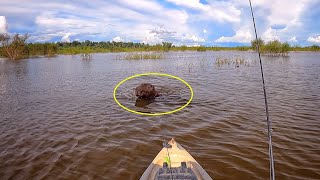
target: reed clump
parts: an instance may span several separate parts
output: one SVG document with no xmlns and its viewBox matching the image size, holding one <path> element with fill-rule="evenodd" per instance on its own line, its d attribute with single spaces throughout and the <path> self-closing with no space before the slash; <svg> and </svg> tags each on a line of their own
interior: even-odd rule
<svg viewBox="0 0 320 180">
<path fill-rule="evenodd" d="M 216 57 L 215 60 L 215 64 L 219 66 L 226 65 L 236 65 L 234 66 L 238 67 L 242 65 L 248 66 L 250 63 L 249 61 L 241 57 L 230 58 L 224 57 Z"/>
<path fill-rule="evenodd" d="M 82 61 L 83 60 L 92 60 L 93 55 L 90 53 L 85 53 L 81 54 Z"/>
<path fill-rule="evenodd" d="M 155 52 L 148 53 L 144 53 L 140 52 L 142 53 L 130 53 L 125 56 L 124 59 L 129 60 L 136 60 L 151 59 L 161 59 L 163 58 L 163 54 L 159 53 L 153 53 Z"/>
</svg>

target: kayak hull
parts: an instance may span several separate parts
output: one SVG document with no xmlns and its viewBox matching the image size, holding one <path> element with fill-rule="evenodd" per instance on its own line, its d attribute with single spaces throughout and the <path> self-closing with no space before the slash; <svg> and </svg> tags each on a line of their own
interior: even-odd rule
<svg viewBox="0 0 320 180">
<path fill-rule="evenodd" d="M 196 176 L 198 180 L 210 180 L 212 179 L 196 160 L 179 144 L 173 139 L 170 140 L 168 144 L 169 144 L 173 147 L 169 148 L 163 148 L 154 159 L 150 165 L 148 167 L 141 177 L 140 180 L 154 180 L 156 176 L 159 169 L 161 169 L 164 162 L 168 161 L 168 152 L 169 154 L 171 168 L 175 168 L 180 166 L 182 162 L 186 162 L 187 167 L 191 169 L 194 173 Z"/>
</svg>

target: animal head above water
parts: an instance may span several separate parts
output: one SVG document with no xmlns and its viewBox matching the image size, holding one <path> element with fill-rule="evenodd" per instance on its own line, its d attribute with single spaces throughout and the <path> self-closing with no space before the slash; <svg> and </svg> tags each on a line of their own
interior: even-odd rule
<svg viewBox="0 0 320 180">
<path fill-rule="evenodd" d="M 135 89 L 135 94 L 138 98 L 143 99 L 154 99 L 154 98 L 159 96 L 159 93 L 158 92 L 152 84 L 148 83 L 143 83 L 141 84 L 137 87 Z"/>
</svg>

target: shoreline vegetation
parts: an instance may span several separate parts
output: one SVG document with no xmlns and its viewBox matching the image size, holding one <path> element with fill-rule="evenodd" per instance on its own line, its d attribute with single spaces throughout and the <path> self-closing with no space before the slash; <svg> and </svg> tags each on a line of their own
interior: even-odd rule
<svg viewBox="0 0 320 180">
<path fill-rule="evenodd" d="M 251 42 L 251 46 L 224 47 L 210 46 L 194 46 L 190 47 L 185 45 L 179 46 L 175 46 L 170 42 L 162 42 L 162 44 L 151 45 L 143 43 L 125 42 L 105 41 L 97 42 L 88 40 L 81 42 L 77 41 L 69 42 L 56 42 L 34 43 L 28 43 L 27 39 L 31 36 L 27 34 L 22 35 L 18 34 L 8 35 L 10 34 L 0 34 L 0 57 L 5 57 L 12 60 L 16 60 L 30 57 L 43 56 L 51 57 L 59 54 L 68 55 L 73 55 L 80 54 L 83 59 L 92 59 L 92 53 L 124 52 L 133 53 L 128 55 L 123 59 L 162 59 L 162 54 L 158 52 L 179 51 L 197 51 L 201 52 L 208 51 L 242 51 L 257 50 L 257 45 L 259 44 L 261 54 L 275 56 L 288 56 L 290 51 L 320 51 L 320 46 L 315 45 L 304 47 L 297 45 L 292 46 L 286 42 L 283 43 L 277 40 L 265 42 L 261 39 L 255 40 Z"/>
</svg>

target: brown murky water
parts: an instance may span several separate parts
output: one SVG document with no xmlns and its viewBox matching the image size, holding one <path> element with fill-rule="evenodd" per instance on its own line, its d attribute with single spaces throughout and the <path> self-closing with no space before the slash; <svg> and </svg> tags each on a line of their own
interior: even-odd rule
<svg viewBox="0 0 320 180">
<path fill-rule="evenodd" d="M 0 179 L 138 179 L 161 148 L 161 141 L 173 137 L 188 150 L 209 174 L 216 179 L 269 179 L 269 166 L 265 114 L 260 72 L 255 53 L 247 52 L 175 52 L 165 54 L 165 58 L 160 60 L 116 60 L 121 54 L 95 54 L 92 61 L 84 61 L 78 56 L 60 56 L 53 58 L 40 58 L 23 60 L 16 62 L 0 60 Z M 320 65 L 320 53 L 291 53 L 288 58 L 263 57 L 271 119 L 273 123 L 273 137 L 276 175 L 277 179 L 320 179 Z M 113 89 L 116 84 L 128 76 L 146 72 L 156 72 L 167 73 L 183 78 L 193 87 L 195 95 L 191 104 L 181 111 L 170 115 L 151 117 L 132 114 L 120 108 L 113 100 Z M 185 102 L 190 93 L 185 86 L 167 78 L 159 79 L 148 79 L 167 94 L 156 102 L 147 106 L 149 112 L 172 110 Z M 131 91 L 138 82 L 130 81 L 119 88 L 119 98 L 121 102 L 134 108 L 134 98 Z M 217 57 L 242 58 L 247 62 L 237 67 L 234 63 L 219 65 L 214 62 Z"/>
</svg>

